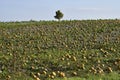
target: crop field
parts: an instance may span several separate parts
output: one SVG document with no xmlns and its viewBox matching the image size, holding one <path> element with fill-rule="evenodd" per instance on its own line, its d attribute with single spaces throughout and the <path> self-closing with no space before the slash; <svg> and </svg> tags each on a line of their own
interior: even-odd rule
<svg viewBox="0 0 120 80">
<path fill-rule="evenodd" d="M 19 22 L 0 22 L 0 80 L 120 80 L 120 20 L 115 19 L 117 20 L 84 20 L 78 21 L 80 20 L 64 21 L 33 21 L 25 22 L 27 21 Z"/>
</svg>

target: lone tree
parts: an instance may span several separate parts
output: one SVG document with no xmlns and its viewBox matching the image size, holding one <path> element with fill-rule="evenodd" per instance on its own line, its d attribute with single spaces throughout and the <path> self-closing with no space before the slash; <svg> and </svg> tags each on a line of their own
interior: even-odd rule
<svg viewBox="0 0 120 80">
<path fill-rule="evenodd" d="M 63 13 L 59 10 L 57 11 L 56 12 L 56 16 L 55 14 L 54 18 L 59 20 L 59 22 L 62 17 L 63 19 Z"/>
</svg>

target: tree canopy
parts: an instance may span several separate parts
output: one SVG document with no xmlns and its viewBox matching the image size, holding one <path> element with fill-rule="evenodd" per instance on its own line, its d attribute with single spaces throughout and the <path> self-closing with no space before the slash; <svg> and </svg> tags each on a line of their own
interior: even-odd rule
<svg viewBox="0 0 120 80">
<path fill-rule="evenodd" d="M 59 10 L 57 10 L 56 12 L 56 16 L 55 14 L 54 18 L 59 20 L 60 22 L 61 17 L 62 19 L 64 14 Z"/>
</svg>

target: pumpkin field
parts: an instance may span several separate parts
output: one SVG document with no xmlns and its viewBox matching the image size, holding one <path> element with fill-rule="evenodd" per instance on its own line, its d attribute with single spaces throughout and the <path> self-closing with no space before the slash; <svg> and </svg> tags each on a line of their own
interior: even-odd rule
<svg viewBox="0 0 120 80">
<path fill-rule="evenodd" d="M 11 22 L 0 22 L 0 80 L 120 80 L 120 20 L 116 19 L 117 20 L 85 20 L 55 21 L 31 21 Z"/>
</svg>

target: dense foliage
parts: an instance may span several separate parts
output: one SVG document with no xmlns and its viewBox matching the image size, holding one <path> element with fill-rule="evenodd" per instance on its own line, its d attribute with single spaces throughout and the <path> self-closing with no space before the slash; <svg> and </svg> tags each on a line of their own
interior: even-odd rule
<svg viewBox="0 0 120 80">
<path fill-rule="evenodd" d="M 59 10 L 57 11 L 56 12 L 56 16 L 55 14 L 54 18 L 59 20 L 59 22 L 62 17 L 63 19 L 63 13 Z"/>
<path fill-rule="evenodd" d="M 4 80 L 9 79 L 14 80 L 15 78 L 19 78 L 20 76 L 24 76 L 27 78 L 29 77 L 34 78 L 37 80 L 42 79 L 42 80 L 50 78 L 63 77 L 78 77 L 87 79 L 90 75 L 105 75 L 114 72 L 119 75 L 120 73 L 120 20 L 88 20 L 78 21 L 74 20 L 76 21 L 64 21 L 58 22 L 54 21 L 26 22 L 1 22 L 0 25 L 0 78 Z"/>
</svg>

